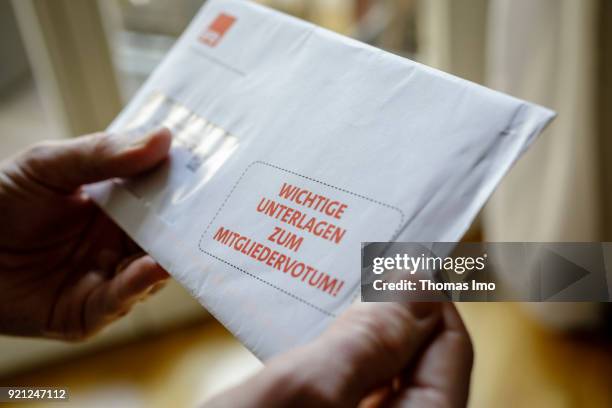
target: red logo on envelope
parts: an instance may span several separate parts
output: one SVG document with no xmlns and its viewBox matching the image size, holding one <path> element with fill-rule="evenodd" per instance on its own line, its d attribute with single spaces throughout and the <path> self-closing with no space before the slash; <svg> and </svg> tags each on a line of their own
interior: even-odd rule
<svg viewBox="0 0 612 408">
<path fill-rule="evenodd" d="M 221 13 L 199 37 L 199 41 L 211 47 L 215 47 L 221 40 L 227 31 L 232 27 L 236 20 L 236 17 L 223 13 Z"/>
</svg>

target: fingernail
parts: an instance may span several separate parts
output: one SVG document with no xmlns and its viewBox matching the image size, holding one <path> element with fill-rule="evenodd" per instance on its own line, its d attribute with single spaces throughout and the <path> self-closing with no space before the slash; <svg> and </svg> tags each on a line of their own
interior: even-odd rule
<svg viewBox="0 0 612 408">
<path fill-rule="evenodd" d="M 440 303 L 430 302 L 415 302 L 410 304 L 410 309 L 412 314 L 418 319 L 423 320 L 427 318 L 437 312 L 440 307 Z"/>
<path fill-rule="evenodd" d="M 159 132 L 159 130 L 155 130 L 147 133 L 143 136 L 144 135 L 140 134 L 133 140 L 130 143 L 127 147 L 127 149 L 138 149 L 143 147 L 147 145 L 152 138 Z"/>
<path fill-rule="evenodd" d="M 119 274 L 129 266 L 132 262 L 141 257 L 145 255 L 146 255 L 143 251 L 136 253 L 129 256 L 124 259 L 116 266 L 115 271 L 115 275 Z"/>
<path fill-rule="evenodd" d="M 118 134 L 117 137 L 118 141 L 125 147 L 121 150 L 132 150 L 141 148 L 147 145 L 150 141 L 154 137 L 163 130 L 166 128 L 161 127 L 159 128 L 145 131 L 144 129 L 133 129 L 123 133 Z"/>
<path fill-rule="evenodd" d="M 151 295 L 156 293 L 160 290 L 164 288 L 167 284 L 167 280 L 163 280 L 163 281 L 158 282 L 150 287 L 147 293 Z"/>
</svg>

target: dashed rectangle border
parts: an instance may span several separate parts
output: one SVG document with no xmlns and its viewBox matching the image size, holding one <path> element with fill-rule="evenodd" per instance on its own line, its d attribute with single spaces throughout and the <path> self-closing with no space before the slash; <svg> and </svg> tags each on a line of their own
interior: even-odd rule
<svg viewBox="0 0 612 408">
<path fill-rule="evenodd" d="M 398 226 L 388 241 L 394 241 L 404 225 L 405 215 L 401 209 L 378 200 L 373 199 L 310 177 L 295 172 L 264 161 L 255 161 L 247 166 L 229 192 L 221 205 L 207 226 L 198 243 L 198 249 L 202 252 L 223 263 L 259 281 L 300 302 L 316 310 L 329 317 L 335 317 L 335 314 L 324 309 L 258 276 L 234 264 L 202 248 L 202 243 L 210 228 L 219 216 L 237 187 L 241 182 L 246 174 L 256 165 L 263 165 L 308 180 L 345 193 L 371 202 L 378 205 L 391 209 L 399 213 L 400 217 L 400 221 Z M 355 293 L 359 291 L 361 287 L 357 286 Z"/>
</svg>

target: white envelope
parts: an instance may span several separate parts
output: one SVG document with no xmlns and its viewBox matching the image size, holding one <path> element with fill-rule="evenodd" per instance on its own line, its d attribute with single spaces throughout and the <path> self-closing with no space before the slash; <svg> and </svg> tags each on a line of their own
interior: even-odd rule
<svg viewBox="0 0 612 408">
<path fill-rule="evenodd" d="M 314 338 L 345 308 L 359 297 L 361 241 L 458 241 L 498 182 L 555 114 L 549 110 L 485 88 L 244 0 L 210 0 L 194 19 L 171 52 L 108 130 L 112 132 L 139 131 L 166 124 L 176 135 L 168 162 L 156 171 L 135 180 L 107 182 L 88 188 L 101 207 L 254 353 L 262 359 Z"/>
</svg>

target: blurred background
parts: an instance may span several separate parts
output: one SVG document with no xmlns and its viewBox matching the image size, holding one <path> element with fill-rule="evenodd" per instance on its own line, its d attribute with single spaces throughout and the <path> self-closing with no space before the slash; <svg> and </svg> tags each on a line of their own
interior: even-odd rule
<svg viewBox="0 0 612 408">
<path fill-rule="evenodd" d="M 260 0 L 267 5 L 396 53 L 479 83 L 555 109 L 560 116 L 506 178 L 465 239 L 497 241 L 612 241 L 612 24 L 612 1 L 602 0 Z M 0 0 L 0 160 L 38 140 L 71 137 L 105 128 L 161 60 L 202 4 L 201 0 Z M 0 337 L 0 385 L 69 387 L 75 406 L 156 407 L 194 405 L 259 369 L 261 364 L 175 283 L 95 339 L 78 345 Z M 611 317 L 605 304 L 499 304 L 466 304 L 459 306 L 475 342 L 476 358 L 470 406 L 475 407 L 557 406 L 612 407 L 612 349 L 610 339 Z M 513 271 L 500 269 L 499 274 L 509 276 Z"/>
</svg>

